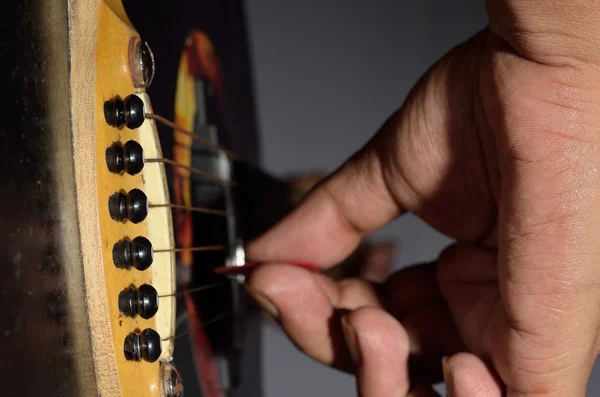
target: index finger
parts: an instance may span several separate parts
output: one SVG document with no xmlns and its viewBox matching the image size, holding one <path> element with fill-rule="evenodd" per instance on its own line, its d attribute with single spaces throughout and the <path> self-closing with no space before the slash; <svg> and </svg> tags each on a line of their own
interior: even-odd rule
<svg viewBox="0 0 600 397">
<path fill-rule="evenodd" d="M 339 263 L 355 249 L 364 236 L 383 226 L 404 212 L 402 206 L 395 200 L 387 186 L 389 178 L 386 173 L 389 169 L 384 162 L 386 158 L 392 158 L 392 145 L 387 145 L 386 141 L 390 135 L 383 131 L 338 170 L 318 186 L 297 209 L 266 233 L 247 247 L 247 255 L 254 260 L 267 262 L 310 261 L 326 268 Z"/>
</svg>

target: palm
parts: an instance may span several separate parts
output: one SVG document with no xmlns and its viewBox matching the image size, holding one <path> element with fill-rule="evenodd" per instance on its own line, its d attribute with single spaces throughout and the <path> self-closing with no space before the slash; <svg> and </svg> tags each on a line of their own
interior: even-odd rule
<svg viewBox="0 0 600 397">
<path fill-rule="evenodd" d="M 411 208 L 437 229 L 460 241 L 458 245 L 442 255 L 437 266 L 437 282 L 462 340 L 468 349 L 492 363 L 509 388 L 523 390 L 523 384 L 510 384 L 517 374 L 533 374 L 544 364 L 550 368 L 540 383 L 528 386 L 531 390 L 552 389 L 555 375 L 569 367 L 574 354 L 549 336 L 556 321 L 568 321 L 568 311 L 577 303 L 568 295 L 566 285 L 573 275 L 570 267 L 551 268 L 543 265 L 547 256 L 564 254 L 562 250 L 544 244 L 556 236 L 567 240 L 571 237 L 558 229 L 568 223 L 573 197 L 565 186 L 554 187 L 557 181 L 570 179 L 568 168 L 559 171 L 550 155 L 572 146 L 568 142 L 581 140 L 581 131 L 574 132 L 573 125 L 581 129 L 578 105 L 582 90 L 571 72 L 552 69 L 520 58 L 495 36 L 484 34 L 456 49 L 442 62 L 441 73 L 434 68 L 415 95 L 432 83 L 438 89 L 449 89 L 454 95 L 437 95 L 450 100 L 447 106 L 453 116 L 438 113 L 443 106 L 433 106 L 422 100 L 408 105 L 404 111 L 422 113 L 419 117 L 428 121 L 425 133 L 438 137 L 428 141 L 448 148 L 447 156 L 421 158 L 421 162 L 445 161 L 447 166 L 415 163 L 414 156 L 399 156 L 412 164 L 396 164 L 403 172 L 406 182 L 429 205 Z M 511 257 L 518 244 L 529 244 L 529 248 L 517 247 L 521 255 L 533 255 L 535 264 L 530 268 Z M 423 172 L 407 173 L 412 167 L 447 171 L 441 176 L 423 177 Z M 432 76 L 447 78 L 447 87 L 431 80 Z M 444 148 L 427 148 L 431 152 L 444 153 Z M 400 153 L 412 142 L 400 142 Z M 595 351 L 582 352 L 594 358 Z M 410 175 L 418 175 L 419 179 L 412 181 Z"/>
</svg>

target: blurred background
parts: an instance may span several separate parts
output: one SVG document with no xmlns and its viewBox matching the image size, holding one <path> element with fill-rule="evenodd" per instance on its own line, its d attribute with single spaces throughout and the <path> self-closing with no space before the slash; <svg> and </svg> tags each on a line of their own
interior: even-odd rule
<svg viewBox="0 0 600 397">
<path fill-rule="evenodd" d="M 419 0 L 371 1 L 357 0 L 331 1 L 248 0 L 246 4 L 263 161 L 264 168 L 276 175 L 322 170 L 331 171 L 365 143 L 392 112 L 400 106 L 414 83 L 441 55 L 485 26 L 487 21 L 484 0 Z M 297 351 L 282 332 L 272 324 L 266 323 L 263 330 L 265 397 L 303 397 L 356 396 L 352 377 L 312 362 Z M 398 239 L 400 246 L 395 262 L 398 267 L 433 259 L 450 242 L 409 214 L 377 233 L 373 238 L 378 240 Z M 600 396 L 600 381 L 591 380 L 588 396 Z"/>
</svg>

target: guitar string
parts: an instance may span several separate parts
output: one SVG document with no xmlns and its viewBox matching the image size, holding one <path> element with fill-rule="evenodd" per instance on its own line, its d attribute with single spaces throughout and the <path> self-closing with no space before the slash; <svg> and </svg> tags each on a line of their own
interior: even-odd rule
<svg viewBox="0 0 600 397">
<path fill-rule="evenodd" d="M 202 176 L 206 178 L 226 185 L 237 185 L 238 183 L 233 180 L 227 180 L 219 177 L 213 174 L 207 172 L 173 160 L 166 158 L 152 158 L 150 159 L 145 159 L 145 163 L 162 163 L 170 165 L 174 167 L 179 168 L 185 169 L 195 174 Z"/>
<path fill-rule="evenodd" d="M 192 182 L 194 187 L 200 185 L 207 186 L 228 186 L 235 189 L 238 185 L 236 181 L 235 184 L 226 184 L 216 181 L 204 178 L 200 176 L 195 174 L 187 175 L 178 174 L 174 174 L 172 179 L 177 179 L 182 181 L 189 180 Z"/>
<path fill-rule="evenodd" d="M 229 212 L 225 210 L 221 210 L 202 207 L 189 206 L 185 205 L 181 205 L 169 203 L 163 204 L 148 204 L 148 208 L 152 209 L 157 208 L 164 208 L 179 209 L 187 211 L 196 212 L 221 216 L 228 216 Z"/>
<path fill-rule="evenodd" d="M 184 291 L 174 293 L 170 294 L 159 295 L 158 298 L 173 297 L 177 297 L 191 294 L 196 293 L 202 291 L 214 289 L 225 285 L 230 284 L 230 281 L 223 282 L 218 282 L 210 284 L 203 285 L 193 288 L 189 288 Z"/>
<path fill-rule="evenodd" d="M 231 151 L 213 142 L 208 139 L 198 135 L 180 126 L 164 117 L 159 115 L 155 113 L 145 113 L 146 118 L 152 119 L 173 129 L 187 136 L 204 144 L 213 149 L 224 153 L 230 158 L 234 160 L 238 159 L 237 155 Z"/>
<path fill-rule="evenodd" d="M 214 317 L 210 320 L 203 323 L 198 327 L 179 333 L 176 335 L 172 335 L 168 337 L 160 339 L 163 341 L 174 340 L 181 337 L 192 333 L 199 332 L 208 326 L 229 318 L 233 316 L 234 312 L 226 312 Z"/>
<path fill-rule="evenodd" d="M 153 250 L 154 253 L 160 253 L 181 252 L 192 252 L 215 251 L 221 251 L 225 250 L 226 246 L 224 245 L 209 245 L 207 246 L 183 247 L 179 248 L 175 248 L 157 249 Z"/>
<path fill-rule="evenodd" d="M 155 113 L 146 113 L 145 116 L 169 127 L 176 131 L 192 138 L 215 150 L 222 152 L 233 160 L 237 160 L 238 156 L 231 151 L 205 138 L 193 133 L 169 120 Z M 171 159 L 163 158 L 155 158 L 145 160 L 149 163 L 163 163 L 172 166 L 188 170 L 192 173 L 223 184 L 234 186 L 238 184 L 235 180 L 226 180 L 202 170 L 183 164 Z M 149 204 L 148 208 L 165 208 L 178 209 L 224 216 L 230 215 L 228 211 L 168 203 L 163 204 Z M 162 249 L 154 250 L 155 253 L 180 252 L 221 251 L 225 249 L 225 245 L 215 245 L 213 246 L 203 246 Z M 173 340 L 186 335 L 190 334 L 190 332 L 199 332 L 206 327 L 210 325 L 226 319 L 234 314 L 231 312 L 226 312 L 204 323 L 198 328 L 164 338 L 161 341 Z M 216 283 L 192 288 L 188 288 L 184 291 L 160 296 L 159 297 L 181 296 L 220 287 L 230 283 L 229 279 L 228 281 L 221 283 Z"/>
</svg>

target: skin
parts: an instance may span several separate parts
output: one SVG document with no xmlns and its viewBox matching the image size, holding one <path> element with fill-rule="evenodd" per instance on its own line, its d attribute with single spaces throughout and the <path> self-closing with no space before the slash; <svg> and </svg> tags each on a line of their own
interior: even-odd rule
<svg viewBox="0 0 600 397">
<path fill-rule="evenodd" d="M 429 384 L 444 378 L 451 396 L 584 396 L 589 375 L 598 353 L 598 331 L 600 323 L 600 26 L 600 6 L 597 1 L 488 0 L 489 28 L 448 53 L 420 80 L 401 108 L 383 126 L 371 141 L 343 166 L 319 185 L 292 214 L 246 248 L 251 259 L 270 263 L 256 270 L 247 282 L 249 292 L 279 323 L 300 349 L 318 361 L 355 374 L 361 397 L 434 396 Z M 288 261 L 312 261 L 328 269 L 348 256 L 369 233 L 410 211 L 438 230 L 457 240 L 435 263 L 404 269 L 378 285 L 360 279 L 337 281 L 284 264 Z"/>
</svg>

